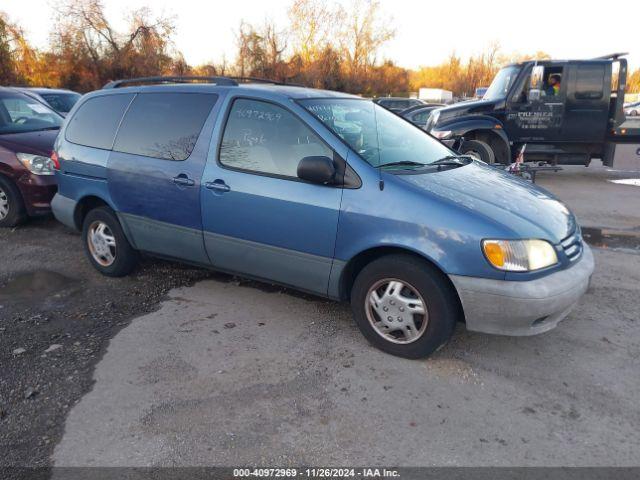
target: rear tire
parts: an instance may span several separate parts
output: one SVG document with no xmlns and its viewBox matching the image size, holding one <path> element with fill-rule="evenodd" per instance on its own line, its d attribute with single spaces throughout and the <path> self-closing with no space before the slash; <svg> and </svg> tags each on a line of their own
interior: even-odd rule
<svg viewBox="0 0 640 480">
<path fill-rule="evenodd" d="M 372 345 L 390 354 L 406 358 L 415 359 L 428 356 L 440 348 L 450 339 L 460 315 L 459 304 L 455 293 L 443 274 L 427 262 L 411 255 L 395 254 L 382 257 L 365 266 L 355 280 L 351 295 L 351 305 L 355 321 L 362 333 Z"/>
<path fill-rule="evenodd" d="M 128 275 L 137 265 L 139 257 L 138 253 L 129 243 L 114 212 L 109 207 L 100 207 L 90 211 L 86 216 L 83 222 L 82 238 L 86 254 L 94 268 L 104 275 L 112 277 L 120 277 Z"/>
<path fill-rule="evenodd" d="M 488 164 L 492 164 L 495 163 L 495 154 L 492 149 L 487 143 L 477 140 L 465 140 L 462 145 L 460 149 L 460 153 L 462 154 L 471 156 Z"/>
<path fill-rule="evenodd" d="M 5 227 L 14 227 L 25 221 L 27 217 L 25 206 L 22 196 L 16 185 L 9 179 L 0 174 L 0 228 Z"/>
</svg>

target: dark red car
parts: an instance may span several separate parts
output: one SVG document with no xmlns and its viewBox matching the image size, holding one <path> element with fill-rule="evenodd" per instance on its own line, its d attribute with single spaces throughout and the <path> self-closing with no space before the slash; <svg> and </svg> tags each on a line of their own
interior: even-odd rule
<svg viewBox="0 0 640 480">
<path fill-rule="evenodd" d="M 54 162 L 50 157 L 56 137 L 63 120 L 60 115 L 47 106 L 28 96 L 10 89 L 0 88 L 0 227 L 13 227 L 28 217 L 44 214 L 50 212 L 50 203 L 57 189 L 54 174 Z"/>
</svg>

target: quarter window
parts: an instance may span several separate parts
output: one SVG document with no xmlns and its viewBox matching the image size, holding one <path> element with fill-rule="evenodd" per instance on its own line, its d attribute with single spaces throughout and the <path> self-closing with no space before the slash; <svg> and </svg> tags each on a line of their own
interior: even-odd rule
<svg viewBox="0 0 640 480">
<path fill-rule="evenodd" d="M 112 149 L 115 135 L 125 110 L 133 98 L 134 94 L 117 94 L 100 96 L 89 99 L 81 105 L 68 124 L 65 135 L 68 141 L 85 146 L 103 149 Z"/>
<path fill-rule="evenodd" d="M 325 156 L 332 158 L 333 153 L 311 130 L 289 111 L 270 103 L 247 99 L 236 99 L 232 105 L 224 132 L 219 155 L 220 164 L 235 169 L 288 177 L 297 178 L 297 168 L 301 159 L 310 156 Z"/>
<path fill-rule="evenodd" d="M 136 96 L 127 112 L 118 132 L 113 150 L 120 152 L 168 160 L 183 161 L 189 157 L 194 147 L 205 122 L 218 97 L 214 94 L 178 93 L 141 93 Z"/>
</svg>

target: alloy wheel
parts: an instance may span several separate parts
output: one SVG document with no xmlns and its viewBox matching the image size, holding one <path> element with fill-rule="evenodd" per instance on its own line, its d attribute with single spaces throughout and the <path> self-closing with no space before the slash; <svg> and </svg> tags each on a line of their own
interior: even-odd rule
<svg viewBox="0 0 640 480">
<path fill-rule="evenodd" d="M 103 267 L 109 267 L 114 263 L 116 255 L 116 240 L 108 225 L 101 221 L 94 221 L 89 227 L 87 237 L 87 241 L 90 253 L 95 261 Z"/>
<path fill-rule="evenodd" d="M 8 216 L 9 212 L 9 206 L 10 208 L 8 196 L 5 191 L 1 188 L 0 189 L 0 220 L 4 219 Z"/>
</svg>

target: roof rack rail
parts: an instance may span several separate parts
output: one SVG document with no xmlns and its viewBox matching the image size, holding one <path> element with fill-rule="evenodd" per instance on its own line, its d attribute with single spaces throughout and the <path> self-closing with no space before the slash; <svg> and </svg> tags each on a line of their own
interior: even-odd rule
<svg viewBox="0 0 640 480">
<path fill-rule="evenodd" d="M 142 77 L 127 79 L 117 80 L 109 82 L 102 89 L 110 89 L 132 84 L 141 84 L 188 83 L 194 82 L 211 83 L 224 86 L 238 86 L 239 82 L 250 83 L 263 83 L 277 85 L 301 86 L 293 83 L 286 83 L 268 79 L 253 77 L 239 77 L 217 76 L 212 77 L 204 76 L 152 76 L 148 77 Z"/>
<path fill-rule="evenodd" d="M 252 83 L 250 82 L 259 83 L 264 83 L 282 86 L 303 86 L 300 84 L 292 83 L 279 81 L 268 79 L 257 77 L 227 77 L 240 82 Z"/>
<path fill-rule="evenodd" d="M 149 84 L 174 83 L 188 83 L 192 82 L 213 83 L 218 85 L 233 86 L 239 85 L 236 81 L 228 77 L 186 76 L 153 76 L 149 77 L 142 77 L 117 80 L 109 82 L 102 89 L 107 89 L 118 88 L 128 84 L 145 83 Z"/>
<path fill-rule="evenodd" d="M 607 55 L 602 56 L 593 58 L 593 60 L 606 60 L 610 59 L 612 60 L 616 60 L 621 57 L 624 56 L 628 55 L 628 52 L 622 52 L 618 53 L 614 53 Z"/>
</svg>

